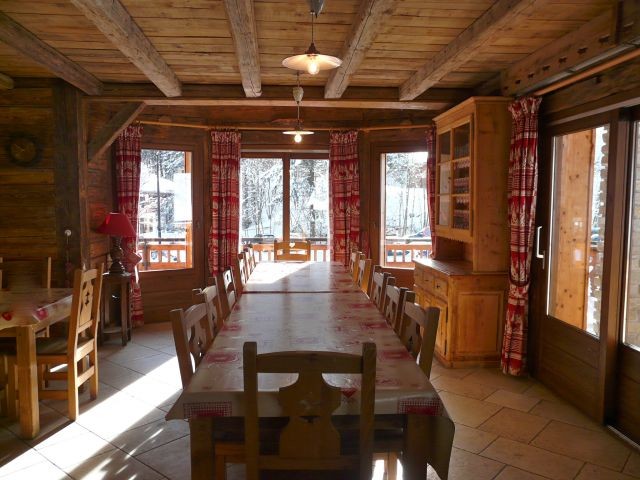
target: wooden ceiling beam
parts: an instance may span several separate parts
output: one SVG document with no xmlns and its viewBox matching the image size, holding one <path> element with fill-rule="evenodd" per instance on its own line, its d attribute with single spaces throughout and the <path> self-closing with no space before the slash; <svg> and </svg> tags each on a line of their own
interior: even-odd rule
<svg viewBox="0 0 640 480">
<path fill-rule="evenodd" d="M 391 15 L 397 0 L 362 0 L 358 13 L 349 35 L 344 43 L 340 57 L 342 61 L 341 66 L 331 71 L 325 89 L 325 98 L 330 99 L 340 98 L 348 86 L 352 75 L 356 72 L 377 35 L 380 29 Z"/>
<path fill-rule="evenodd" d="M 181 83 L 175 74 L 124 7 L 119 0 L 70 0 L 112 43 L 168 97 L 176 97 L 181 95 Z"/>
<path fill-rule="evenodd" d="M 109 122 L 100 129 L 88 145 L 87 154 L 90 162 L 106 151 L 106 150 L 126 127 L 130 125 L 143 110 L 147 105 L 143 102 L 129 103 L 123 107 L 113 116 Z"/>
<path fill-rule="evenodd" d="M 143 101 L 151 106 L 160 105 L 169 106 L 173 105 L 194 106 L 249 106 L 260 107 L 295 106 L 290 86 L 264 86 L 261 98 L 246 98 L 242 87 L 231 85 L 183 85 L 183 93 L 181 98 L 165 98 L 152 86 L 145 84 L 106 84 L 102 96 L 87 97 L 87 102 L 124 102 Z M 433 89 L 420 96 L 414 101 L 398 101 L 398 88 L 350 87 L 340 99 L 324 99 L 324 87 L 306 87 L 301 107 L 328 108 L 352 108 L 406 110 L 430 110 L 438 112 L 445 110 L 469 97 L 472 93 L 466 89 Z"/>
<path fill-rule="evenodd" d="M 98 79 L 65 56 L 38 38 L 31 32 L 0 11 L 0 40 L 56 75 L 89 95 L 99 95 L 102 90 L 102 84 Z"/>
<path fill-rule="evenodd" d="M 638 11 L 614 10 L 612 9 L 595 18 L 581 27 L 533 53 L 506 69 L 501 75 L 501 94 L 508 96 L 521 95 L 535 91 L 578 74 L 635 48 L 640 41 L 639 25 L 640 19 Z M 635 31 L 628 26 L 635 25 Z M 617 17 L 618 12 L 622 17 Z"/>
<path fill-rule="evenodd" d="M 537 0 L 498 0 L 480 17 L 416 72 L 400 86 L 400 99 L 404 101 L 412 100 L 436 84 L 448 74 L 456 70 L 472 59 L 483 46 L 505 27 L 514 24 L 515 20 L 528 8 L 535 4 Z"/>
<path fill-rule="evenodd" d="M 256 24 L 253 6 L 253 0 L 224 0 L 224 3 L 228 19 L 230 25 L 243 88 L 247 97 L 258 97 L 262 94 L 259 54 L 257 36 Z"/>
<path fill-rule="evenodd" d="M 14 88 L 14 82 L 12 78 L 4 74 L 0 73 L 0 90 L 9 90 Z"/>
</svg>

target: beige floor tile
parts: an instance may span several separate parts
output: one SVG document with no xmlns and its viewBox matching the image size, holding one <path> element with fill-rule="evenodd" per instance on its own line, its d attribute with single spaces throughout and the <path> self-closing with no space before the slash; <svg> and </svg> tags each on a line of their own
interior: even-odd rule
<svg viewBox="0 0 640 480">
<path fill-rule="evenodd" d="M 66 472 L 75 479 L 90 480 L 154 480 L 164 478 L 160 474 L 132 457 L 119 450 L 115 450 L 104 454 L 93 457 L 70 467 L 65 468 Z"/>
<path fill-rule="evenodd" d="M 227 470 L 227 480 L 245 480 L 246 478 L 245 470 L 245 466 L 241 464 L 236 464 L 234 465 L 228 465 Z M 399 476 L 397 480 L 402 480 Z"/>
<path fill-rule="evenodd" d="M 36 439 L 27 441 L 31 446 L 37 450 L 39 450 L 64 442 L 71 440 L 89 432 L 86 428 L 75 422 L 68 421 L 66 425 L 60 427 L 56 430 L 51 432 L 45 436 L 40 436 Z"/>
<path fill-rule="evenodd" d="M 450 368 L 444 367 L 436 361 L 433 362 L 431 374 L 435 376 L 446 375 L 450 377 L 463 378 L 467 376 L 475 371 L 475 369 L 469 368 Z"/>
<path fill-rule="evenodd" d="M 620 471 L 622 470 L 630 454 L 630 450 L 619 441 L 603 431 L 599 432 L 571 425 L 556 421 L 552 421 L 532 442 L 533 445 L 591 463 Z"/>
<path fill-rule="evenodd" d="M 480 400 L 484 399 L 491 395 L 495 390 L 494 388 L 466 380 L 448 376 L 446 373 L 431 381 L 436 389 L 446 391 Z"/>
<path fill-rule="evenodd" d="M 99 369 L 100 381 L 117 389 L 121 389 L 144 377 L 144 375 L 121 365 L 117 364 L 107 360 L 103 360 L 99 365 Z"/>
<path fill-rule="evenodd" d="M 44 457 L 34 450 L 8 430 L 2 429 L 0 432 L 0 478 L 20 471 L 39 463 L 48 461 Z"/>
<path fill-rule="evenodd" d="M 544 477 L 515 468 L 511 466 L 506 466 L 494 480 L 546 480 L 546 477 Z"/>
<path fill-rule="evenodd" d="M 135 456 L 190 434 L 189 433 L 189 425 L 186 421 L 176 420 L 167 421 L 163 419 L 152 423 L 124 432 L 111 441 L 112 443 L 122 450 L 130 454 Z"/>
<path fill-rule="evenodd" d="M 576 478 L 576 480 L 635 480 L 635 477 L 634 477 L 599 466 L 590 464 L 587 464 Z"/>
<path fill-rule="evenodd" d="M 633 452 L 627 462 L 624 469 L 624 473 L 630 475 L 635 476 L 640 478 L 640 453 Z"/>
<path fill-rule="evenodd" d="M 453 446 L 474 453 L 478 453 L 483 450 L 493 441 L 497 438 L 497 435 L 487 432 L 465 426 L 466 425 L 458 424 L 455 427 L 455 433 Z"/>
<path fill-rule="evenodd" d="M 543 400 L 533 407 L 530 413 L 551 419 L 560 421 L 574 425 L 601 431 L 601 426 L 580 412 L 574 407 L 563 401 L 556 402 L 545 400 Z"/>
<path fill-rule="evenodd" d="M 110 361 L 124 366 L 128 366 L 128 362 L 157 355 L 160 353 L 156 350 L 131 342 L 126 345 L 127 346 L 116 349 L 105 357 Z"/>
<path fill-rule="evenodd" d="M 145 357 L 132 360 L 126 363 L 126 367 L 139 373 L 147 375 L 159 369 L 166 368 L 164 364 L 175 364 L 177 369 L 177 359 L 175 356 L 156 351 L 155 355 Z M 175 371 L 179 376 L 179 369 Z"/>
<path fill-rule="evenodd" d="M 509 376 L 504 374 L 496 368 L 484 368 L 480 369 L 477 369 L 472 373 L 464 378 L 467 380 L 496 388 L 510 391 L 516 393 L 522 393 L 531 386 L 533 382 L 527 378 Z"/>
<path fill-rule="evenodd" d="M 523 394 L 515 393 L 505 390 L 500 389 L 484 400 L 486 401 L 524 412 L 528 412 L 541 400 L 537 398 L 527 396 Z"/>
<path fill-rule="evenodd" d="M 44 462 L 40 462 L 11 473 L 4 477 L 0 471 L 0 478 L 4 480 L 45 480 L 67 480 L 72 478 L 65 473 L 65 472 L 46 460 Z"/>
<path fill-rule="evenodd" d="M 488 432 L 523 443 L 529 443 L 547 424 L 549 420 L 544 418 L 508 408 L 503 408 L 479 427 L 480 430 Z"/>
<path fill-rule="evenodd" d="M 440 396 L 450 416 L 453 421 L 473 428 L 477 427 L 483 423 L 502 408 L 499 405 L 491 404 L 467 397 L 462 396 L 447 392 L 442 392 Z"/>
<path fill-rule="evenodd" d="M 189 437 L 184 437 L 139 455 L 135 457 L 137 459 L 160 473 L 171 480 L 188 480 L 191 478 L 189 444 Z"/>
<path fill-rule="evenodd" d="M 472 479 L 476 480 L 493 479 L 496 475 L 504 466 L 502 463 L 458 449 L 454 448 L 452 452 L 450 465 L 449 476 L 449 480 L 467 480 Z"/>
<path fill-rule="evenodd" d="M 38 452 L 58 467 L 63 469 L 101 454 L 115 450 L 115 446 L 90 431 L 86 431 L 78 435 L 65 438 L 62 442 L 57 442 L 39 449 Z"/>
<path fill-rule="evenodd" d="M 483 451 L 481 455 L 526 471 L 547 477 L 552 479 L 565 480 L 572 480 L 576 475 L 584 463 L 578 460 L 554 453 L 529 445 L 503 438 L 499 438 Z"/>
<path fill-rule="evenodd" d="M 182 388 L 167 384 L 155 378 L 150 378 L 146 376 L 122 388 L 123 392 L 139 400 L 154 406 L 157 406 L 175 403 L 178 397 L 182 392 Z"/>
<path fill-rule="evenodd" d="M 72 423 L 67 416 L 66 403 L 62 404 L 63 411 L 56 410 L 49 405 L 42 402 L 39 403 L 40 433 L 36 439 L 28 441 L 30 445 L 46 437 Z M 18 436 L 20 432 L 20 426 L 17 420 L 6 426 L 6 427 Z"/>
<path fill-rule="evenodd" d="M 526 389 L 522 394 L 528 396 L 542 400 L 556 401 L 560 401 L 559 397 L 556 395 L 549 389 L 540 383 L 536 382 L 530 387 Z"/>
</svg>

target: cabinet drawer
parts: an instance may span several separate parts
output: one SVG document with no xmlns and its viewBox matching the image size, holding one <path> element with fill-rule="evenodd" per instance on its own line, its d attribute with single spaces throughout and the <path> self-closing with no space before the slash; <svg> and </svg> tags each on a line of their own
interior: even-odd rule
<svg viewBox="0 0 640 480">
<path fill-rule="evenodd" d="M 421 270 L 420 272 L 419 281 L 421 285 L 425 290 L 430 291 L 433 289 L 433 282 L 434 278 L 433 274 L 429 271 L 425 270 Z"/>
<path fill-rule="evenodd" d="M 446 298 L 448 293 L 448 282 L 442 278 L 434 277 L 433 280 L 433 286 L 431 290 L 434 294 L 443 298 Z"/>
</svg>

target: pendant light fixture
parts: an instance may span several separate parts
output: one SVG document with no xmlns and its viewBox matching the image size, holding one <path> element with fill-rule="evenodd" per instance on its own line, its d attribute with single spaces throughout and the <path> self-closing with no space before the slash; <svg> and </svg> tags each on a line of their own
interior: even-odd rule
<svg viewBox="0 0 640 480">
<path fill-rule="evenodd" d="M 328 70 L 336 68 L 340 66 L 343 61 L 339 58 L 319 53 L 314 43 L 314 16 L 316 19 L 323 5 L 323 0 L 310 0 L 311 26 L 311 44 L 305 53 L 288 57 L 283 60 L 282 65 L 288 68 L 299 71 L 305 71 L 314 76 L 322 70 Z"/>
<path fill-rule="evenodd" d="M 300 143 L 302 140 L 302 136 L 314 134 L 314 131 L 304 130 L 302 127 L 302 123 L 300 119 L 300 104 L 302 100 L 304 92 L 302 87 L 300 86 L 299 77 L 299 72 L 297 72 L 297 85 L 293 89 L 293 97 L 296 103 L 297 107 L 297 118 L 296 125 L 294 130 L 284 131 L 283 134 L 288 135 L 293 135 L 295 143 Z"/>
</svg>

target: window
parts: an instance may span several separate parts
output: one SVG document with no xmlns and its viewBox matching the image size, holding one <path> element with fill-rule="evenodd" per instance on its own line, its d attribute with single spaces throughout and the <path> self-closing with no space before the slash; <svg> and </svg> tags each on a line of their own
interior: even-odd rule
<svg viewBox="0 0 640 480">
<path fill-rule="evenodd" d="M 327 159 L 298 158 L 299 155 L 287 155 L 283 154 L 276 157 L 241 158 L 241 244 L 251 243 L 262 261 L 271 260 L 274 240 L 309 240 L 312 244 L 312 259 L 318 261 L 328 261 L 329 215 L 328 217 L 329 163 Z"/>
<path fill-rule="evenodd" d="M 381 223 L 384 227 L 383 235 L 384 253 L 383 257 L 385 265 L 400 267 L 413 267 L 413 260 L 417 258 L 426 258 L 431 248 L 431 238 L 427 202 L 426 182 L 427 160 L 427 152 L 410 152 L 388 153 L 382 154 L 382 160 L 384 179 L 384 205 L 382 210 L 383 218 Z"/>
<path fill-rule="evenodd" d="M 628 229 L 627 266 L 625 301 L 625 313 L 623 331 L 623 342 L 628 345 L 640 350 L 640 121 L 635 121 L 634 126 L 634 141 L 632 181 L 629 218 L 630 225 Z"/>
<path fill-rule="evenodd" d="M 138 232 L 139 238 L 138 253 L 143 259 L 139 266 L 140 270 L 163 270 L 191 268 L 193 260 L 192 245 L 192 212 L 191 177 L 192 157 L 191 152 L 166 150 L 143 149 L 141 158 L 140 191 L 138 213 Z"/>
</svg>

